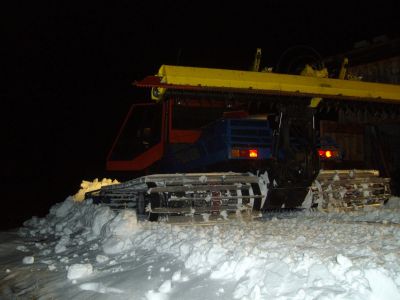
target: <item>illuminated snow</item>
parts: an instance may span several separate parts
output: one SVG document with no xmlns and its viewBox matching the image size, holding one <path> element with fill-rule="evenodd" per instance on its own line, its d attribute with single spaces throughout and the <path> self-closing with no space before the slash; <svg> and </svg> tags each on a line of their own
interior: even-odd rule
<svg viewBox="0 0 400 300">
<path fill-rule="evenodd" d="M 33 264 L 34 262 L 34 257 L 32 256 L 27 256 L 25 257 L 24 257 L 22 261 L 24 265 L 25 264 Z"/>
<path fill-rule="evenodd" d="M 72 264 L 68 269 L 67 278 L 73 280 L 73 279 L 77 279 L 83 277 L 85 277 L 93 273 L 93 268 L 91 264 Z"/>
<path fill-rule="evenodd" d="M 308 211 L 282 214 L 265 214 L 262 218 L 252 222 L 233 221 L 228 223 L 204 226 L 180 226 L 161 223 L 152 223 L 138 219 L 134 211 L 124 210 L 116 213 L 101 205 L 93 205 L 91 201 L 77 202 L 71 196 L 63 202 L 53 206 L 46 218 L 32 218 L 16 233 L 1 233 L 3 242 L 0 251 L 1 274 L 0 299 L 19 298 L 61 299 L 233 299 L 400 299 L 400 211 L 398 198 L 391 199 L 383 209 L 330 213 Z"/>
</svg>

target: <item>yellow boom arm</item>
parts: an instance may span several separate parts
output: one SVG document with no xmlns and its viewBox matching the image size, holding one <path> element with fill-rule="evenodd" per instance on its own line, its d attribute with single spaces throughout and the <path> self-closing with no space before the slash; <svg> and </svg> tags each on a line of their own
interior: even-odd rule
<svg viewBox="0 0 400 300">
<path fill-rule="evenodd" d="M 337 79 L 312 77 L 272 73 L 218 69 L 162 65 L 157 75 L 155 76 L 146 77 L 143 81 L 135 83 L 139 86 L 153 87 L 153 98 L 157 100 L 161 99 L 165 89 L 213 90 L 222 91 L 234 91 L 244 93 L 259 93 L 275 95 L 302 96 L 342 99 L 400 104 L 400 86 L 396 85 Z"/>
</svg>

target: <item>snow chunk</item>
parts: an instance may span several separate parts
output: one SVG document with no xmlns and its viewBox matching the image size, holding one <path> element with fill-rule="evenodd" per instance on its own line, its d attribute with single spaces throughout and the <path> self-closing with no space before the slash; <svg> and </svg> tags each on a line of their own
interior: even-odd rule
<svg viewBox="0 0 400 300">
<path fill-rule="evenodd" d="M 137 220 L 136 211 L 127 209 L 120 212 L 111 222 L 106 225 L 106 231 L 105 235 L 110 236 L 127 237 L 131 235 L 137 231 L 140 227 Z"/>
<path fill-rule="evenodd" d="M 96 257 L 96 261 L 99 263 L 104 263 L 108 261 L 109 259 L 109 257 L 102 255 L 97 255 Z"/>
<path fill-rule="evenodd" d="M 91 228 L 92 232 L 91 233 L 91 238 L 96 238 L 100 235 L 102 227 L 108 222 L 115 217 L 115 213 L 107 206 L 102 206 L 104 207 L 100 207 L 95 211 Z"/>
<path fill-rule="evenodd" d="M 199 181 L 202 183 L 206 183 L 207 181 L 207 176 L 203 175 L 201 177 L 200 175 Z"/>
<path fill-rule="evenodd" d="M 56 253 L 60 253 L 66 251 L 67 249 L 68 248 L 64 246 L 66 245 L 56 245 L 55 249 L 54 247 L 54 252 Z"/>
<path fill-rule="evenodd" d="M 172 288 L 171 284 L 171 280 L 166 280 L 166 281 L 162 283 L 162 284 L 159 288 L 159 292 L 162 293 L 166 293 L 170 292 Z"/>
<path fill-rule="evenodd" d="M 54 271 L 57 270 L 56 266 L 53 264 L 52 264 L 48 266 L 48 268 L 50 271 Z"/>
<path fill-rule="evenodd" d="M 60 240 L 55 247 L 55 253 L 60 253 L 66 251 L 66 246 L 69 242 L 70 240 L 69 236 L 63 236 Z"/>
<path fill-rule="evenodd" d="M 74 205 L 74 199 L 71 197 L 67 197 L 65 201 L 64 202 L 55 204 L 50 210 L 50 214 L 53 215 L 54 215 L 59 218 L 62 218 L 66 216 Z"/>
<path fill-rule="evenodd" d="M 223 218 L 224 220 L 228 220 L 228 214 L 226 210 L 224 210 L 220 212 L 220 214 Z"/>
<path fill-rule="evenodd" d="M 203 213 L 201 214 L 204 222 L 208 222 L 209 220 L 210 214 L 206 213 Z"/>
<path fill-rule="evenodd" d="M 107 287 L 102 284 L 103 283 L 93 282 L 90 282 L 82 284 L 79 287 L 80 289 L 88 291 L 92 291 L 97 292 L 102 294 L 111 293 L 122 293 L 125 291 L 115 288 Z"/>
<path fill-rule="evenodd" d="M 167 300 L 169 298 L 168 295 L 167 295 L 163 293 L 159 293 L 152 290 L 149 291 L 145 294 L 147 300 Z"/>
<path fill-rule="evenodd" d="M 310 209 L 312 205 L 313 197 L 312 191 L 310 188 L 303 202 L 302 203 L 301 207 L 306 209 Z"/>
<path fill-rule="evenodd" d="M 212 196 L 208 194 L 205 198 L 206 203 L 207 202 L 210 202 L 212 200 Z"/>
<path fill-rule="evenodd" d="M 262 199 L 261 208 L 263 207 L 266 200 L 266 198 L 268 194 L 268 187 L 270 183 L 269 178 L 267 171 L 263 172 L 265 173 L 259 175 L 259 185 L 261 193 L 261 194 L 265 196 Z"/>
<path fill-rule="evenodd" d="M 22 264 L 33 264 L 34 262 L 34 257 L 32 256 L 26 256 L 27 257 L 24 257 L 22 262 L 24 263 Z"/>
<path fill-rule="evenodd" d="M 93 273 L 93 268 L 91 264 L 72 264 L 68 269 L 68 273 L 67 275 L 68 279 L 72 280 L 88 276 Z"/>
<path fill-rule="evenodd" d="M 22 245 L 20 245 L 16 247 L 16 249 L 22 252 L 29 252 L 29 250 L 26 246 Z"/>
<path fill-rule="evenodd" d="M 171 270 L 169 268 L 161 267 L 160 270 L 160 272 L 168 272 Z"/>
<path fill-rule="evenodd" d="M 179 269 L 178 271 L 174 272 L 173 276 L 172 277 L 172 281 L 180 281 L 182 277 L 181 272 Z"/>
<path fill-rule="evenodd" d="M 261 297 L 261 291 L 260 287 L 256 284 L 252 291 L 250 295 L 250 298 L 255 300 L 259 300 L 263 299 Z"/>
<path fill-rule="evenodd" d="M 104 253 L 109 254 L 117 254 L 131 249 L 133 245 L 131 241 L 127 238 L 125 239 L 121 239 L 117 237 L 112 237 L 108 239 L 103 243 L 103 249 Z"/>
<path fill-rule="evenodd" d="M 339 181 L 340 179 L 339 174 L 336 172 L 333 177 L 333 181 Z"/>
<path fill-rule="evenodd" d="M 49 255 L 52 251 L 49 249 L 45 249 L 41 251 L 40 250 L 40 255 L 45 256 Z"/>
<path fill-rule="evenodd" d="M 353 264 L 351 260 L 347 257 L 341 254 L 338 254 L 336 258 L 337 261 L 339 265 L 340 265 L 344 268 L 346 269 L 350 268 Z"/>
<path fill-rule="evenodd" d="M 103 251 L 107 254 L 116 254 L 130 249 L 134 246 L 130 240 L 130 237 L 137 232 L 141 227 L 138 225 L 136 213 L 134 210 L 127 210 L 122 211 L 113 219 L 105 226 L 105 239 L 103 243 Z"/>
</svg>

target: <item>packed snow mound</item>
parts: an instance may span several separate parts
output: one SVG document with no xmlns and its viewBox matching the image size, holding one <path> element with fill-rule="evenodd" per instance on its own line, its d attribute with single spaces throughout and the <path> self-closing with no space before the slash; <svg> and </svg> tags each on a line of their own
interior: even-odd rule
<svg viewBox="0 0 400 300">
<path fill-rule="evenodd" d="M 156 299 L 171 299 L 185 295 L 180 298 L 194 297 L 184 293 L 188 288 L 192 290 L 200 289 L 196 299 L 208 299 L 219 297 L 226 299 L 400 299 L 400 209 L 366 210 L 348 213 L 299 212 L 286 215 L 265 215 L 262 221 L 246 222 L 235 222 L 210 226 L 179 226 L 138 220 L 135 211 L 123 210 L 117 213 L 102 205 L 95 205 L 90 201 L 77 202 L 71 197 L 52 207 L 48 216 L 42 219 L 34 218 L 26 222 L 20 233 L 35 240 L 45 241 L 34 245 L 41 251 L 27 262 L 36 267 L 36 262 L 48 264 L 49 271 L 60 270 L 65 278 L 77 283 L 81 293 L 96 292 L 102 294 L 110 294 L 110 299 L 117 294 L 125 295 L 127 300 L 133 291 L 138 296 L 137 286 L 128 277 L 111 285 L 106 281 L 112 276 L 127 274 L 138 277 L 147 289 L 142 290 L 139 298 Z M 168 261 L 175 261 L 175 265 L 157 267 L 160 277 L 152 277 L 155 263 L 165 256 L 169 257 Z M 213 286 L 210 282 L 219 287 L 214 290 L 200 286 Z M 81 294 L 83 300 L 91 294 Z M 147 262 L 148 268 L 142 267 Z"/>
<path fill-rule="evenodd" d="M 21 234 L 27 236 L 36 236 L 40 235 L 53 236 L 59 238 L 54 244 L 53 253 L 62 253 L 75 246 L 76 244 L 81 245 L 88 241 L 100 240 L 105 254 L 115 254 L 130 249 L 132 245 L 129 238 L 141 228 L 134 210 L 122 210 L 118 213 L 111 210 L 108 206 L 100 205 L 94 205 L 90 199 L 78 203 L 73 197 L 68 197 L 64 202 L 55 204 L 51 209 L 47 217 L 41 219 L 34 217 L 24 223 L 25 227 L 20 229 Z"/>
<path fill-rule="evenodd" d="M 40 218 L 34 217 L 24 223 L 24 227 L 20 229 L 20 234 L 33 236 L 42 235 L 60 237 L 58 244 L 59 247 L 69 244 L 69 236 L 79 233 L 79 237 L 86 240 L 92 240 L 100 237 L 103 227 L 111 220 L 115 218 L 116 213 L 106 206 L 98 205 L 93 205 L 91 199 L 77 203 L 74 198 L 70 196 L 65 201 L 56 204 L 52 206 L 48 215 L 44 218 Z"/>
<path fill-rule="evenodd" d="M 83 180 L 80 186 L 81 186 L 80 190 L 72 197 L 76 201 L 83 201 L 85 198 L 85 193 L 88 192 L 100 189 L 101 187 L 114 184 L 118 184 L 120 182 L 115 179 L 113 180 L 114 179 L 103 178 L 100 182 L 97 178 L 93 181 L 87 181 Z"/>
</svg>

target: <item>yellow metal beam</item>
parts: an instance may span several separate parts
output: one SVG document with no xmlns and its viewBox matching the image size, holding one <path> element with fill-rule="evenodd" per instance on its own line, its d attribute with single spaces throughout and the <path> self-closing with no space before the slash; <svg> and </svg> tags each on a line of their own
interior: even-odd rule
<svg viewBox="0 0 400 300">
<path fill-rule="evenodd" d="M 362 101 L 368 101 L 400 104 L 400 85 L 384 84 L 367 82 L 325 78 L 310 77 L 297 75 L 231 70 L 176 66 L 162 65 L 157 75 L 160 79 L 165 88 L 174 88 L 185 87 L 215 89 L 230 89 L 242 92 L 256 92 L 279 95 L 308 96 L 312 97 L 346 99 Z"/>
</svg>

